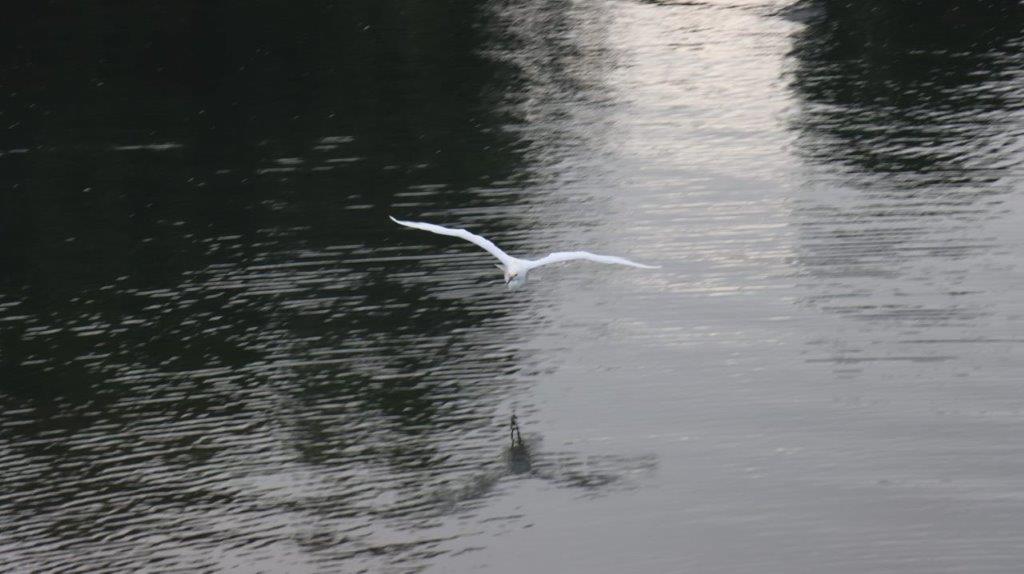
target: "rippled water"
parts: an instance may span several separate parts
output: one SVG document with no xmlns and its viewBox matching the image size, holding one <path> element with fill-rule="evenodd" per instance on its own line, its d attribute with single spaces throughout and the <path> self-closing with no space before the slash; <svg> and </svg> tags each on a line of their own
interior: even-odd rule
<svg viewBox="0 0 1024 574">
<path fill-rule="evenodd" d="M 1024 392 L 1021 157 L 1024 131 L 1024 15 L 1004 4 L 969 8 L 941 2 L 931 14 L 876 2 L 600 2 L 313 3 L 287 12 L 217 3 L 192 12 L 163 5 L 83 13 L 28 7 L 8 24 L 0 129 L 0 560 L 2 571 L 537 572 L 1014 572 L 1024 559 Z M 394 226 L 387 214 L 470 227 L 522 257 L 578 246 L 661 264 L 660 271 L 578 265 L 544 268 L 521 291 L 507 292 L 487 255 L 467 244 Z M 515 413 L 524 446 L 509 437 Z M 55 38 L 64 26 L 83 33 Z"/>
</svg>

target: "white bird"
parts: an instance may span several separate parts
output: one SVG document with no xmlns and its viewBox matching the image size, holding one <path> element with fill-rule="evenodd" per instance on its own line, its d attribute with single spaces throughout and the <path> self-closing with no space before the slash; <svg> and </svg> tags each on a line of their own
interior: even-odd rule
<svg viewBox="0 0 1024 574">
<path fill-rule="evenodd" d="M 523 259 L 510 256 L 487 239 L 463 229 L 449 228 L 429 223 L 405 221 L 388 216 L 397 224 L 442 235 L 457 237 L 471 242 L 484 249 L 501 261 L 497 267 L 503 271 L 505 282 L 509 289 L 515 289 L 526 283 L 528 272 L 538 267 L 553 263 L 575 260 L 586 260 L 608 264 L 617 264 L 648 269 L 655 269 L 660 267 L 637 263 L 621 257 L 595 254 L 585 251 L 555 252 L 536 260 Z"/>
</svg>

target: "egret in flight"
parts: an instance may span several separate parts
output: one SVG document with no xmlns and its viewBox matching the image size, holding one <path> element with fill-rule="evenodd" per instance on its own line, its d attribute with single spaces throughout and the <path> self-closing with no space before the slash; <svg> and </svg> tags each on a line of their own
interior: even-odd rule
<svg viewBox="0 0 1024 574">
<path fill-rule="evenodd" d="M 659 267 L 637 263 L 621 257 L 595 254 L 584 251 L 555 252 L 536 260 L 523 259 L 510 256 L 487 239 L 463 229 L 450 228 L 430 223 L 405 221 L 390 217 L 397 224 L 442 235 L 457 237 L 473 243 L 495 256 L 501 263 L 496 265 L 504 274 L 504 280 L 509 289 L 515 289 L 526 283 L 529 271 L 548 264 L 574 260 L 586 260 L 608 264 L 616 264 L 648 269 L 654 269 Z"/>
</svg>

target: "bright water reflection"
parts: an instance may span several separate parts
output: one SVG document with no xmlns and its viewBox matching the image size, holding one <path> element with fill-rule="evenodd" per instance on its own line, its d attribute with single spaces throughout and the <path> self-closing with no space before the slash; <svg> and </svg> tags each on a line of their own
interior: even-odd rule
<svg viewBox="0 0 1024 574">
<path fill-rule="evenodd" d="M 387 2 L 313 3 L 283 14 L 259 6 L 237 13 L 219 4 L 189 14 L 142 8 L 105 13 L 23 13 L 4 72 L 11 84 L 0 107 L 0 198 L 0 467 L 0 569 L 7 570 L 372 571 L 827 572 L 1010 572 L 1021 562 L 1023 400 L 1015 377 L 1021 370 L 1021 248 L 1022 16 L 999 6 L 908 14 L 884 4 L 863 11 L 831 2 L 600 2 L 400 5 Z M 467 244 L 398 229 L 387 214 L 469 227 L 524 257 L 575 246 L 663 264 L 658 272 L 591 266 L 545 267 L 523 291 L 506 292 L 487 255 Z M 40 40 L 56 23 L 96 31 L 63 47 Z M 527 447 L 513 446 L 507 424 L 515 412 Z"/>
</svg>

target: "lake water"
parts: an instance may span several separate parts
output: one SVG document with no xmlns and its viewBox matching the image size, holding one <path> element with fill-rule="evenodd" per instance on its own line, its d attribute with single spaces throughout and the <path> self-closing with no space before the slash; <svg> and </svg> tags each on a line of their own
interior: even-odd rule
<svg viewBox="0 0 1024 574">
<path fill-rule="evenodd" d="M 1024 564 L 1024 138 L 1024 13 L 1008 4 L 937 2 L 924 13 L 909 3 L 734 1 L 358 2 L 278 7 L 246 3 L 80 8 L 24 6 L 3 25 L 0 125 L 0 571 L 389 572 L 1009 573 Z M 578 247 L 662 265 L 658 271 L 582 264 L 545 267 L 521 290 L 508 292 L 489 255 L 464 242 L 398 227 L 387 216 L 469 227 L 520 256 Z M 524 446 L 509 438 L 514 414 Z"/>
</svg>

